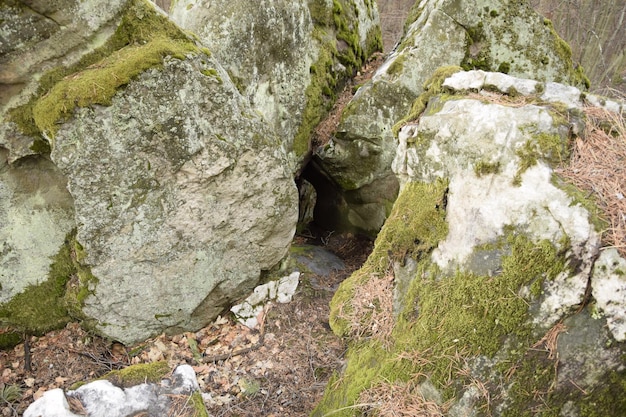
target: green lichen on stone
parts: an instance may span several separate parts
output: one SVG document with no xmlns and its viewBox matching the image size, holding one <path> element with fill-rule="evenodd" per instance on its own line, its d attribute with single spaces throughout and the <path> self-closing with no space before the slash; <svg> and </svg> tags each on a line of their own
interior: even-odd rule
<svg viewBox="0 0 626 417">
<path fill-rule="evenodd" d="M 476 26 L 470 27 L 464 27 L 467 35 L 466 38 L 466 51 L 465 56 L 460 65 L 465 71 L 478 70 L 491 71 L 493 67 L 486 35 L 483 27 L 483 23 L 479 22 Z"/>
<path fill-rule="evenodd" d="M 478 161 L 474 166 L 474 172 L 477 177 L 481 177 L 485 175 L 500 173 L 501 167 L 499 162 L 493 163 L 488 162 L 484 161 Z"/>
<path fill-rule="evenodd" d="M 529 320 L 529 306 L 540 294 L 527 290 L 532 287 L 541 288 L 546 280 L 554 280 L 561 272 L 570 270 L 564 241 L 556 245 L 546 240 L 535 242 L 512 227 L 504 228 L 502 237 L 492 243 L 478 247 L 475 251 L 498 251 L 501 255 L 500 268 L 492 274 L 482 275 L 469 271 L 443 272 L 429 260 L 431 252 L 446 235 L 445 209 L 446 181 L 439 180 L 436 184 L 408 183 L 402 191 L 390 216 L 377 238 L 374 249 L 364 266 L 341 285 L 331 303 L 331 326 L 336 333 L 343 336 L 352 335 L 347 356 L 348 363 L 343 375 L 336 375 L 330 382 L 323 398 L 312 415 L 356 416 L 360 414 L 357 402 L 362 391 L 379 383 L 403 382 L 411 379 L 420 383 L 428 381 L 443 393 L 444 401 L 456 399 L 463 393 L 463 386 L 473 383 L 469 376 L 451 374 L 450 370 L 478 357 L 498 358 L 511 366 L 501 370 L 495 379 L 503 380 L 512 366 L 529 367 L 531 348 L 536 338 Z M 385 345 L 374 338 L 362 338 L 350 330 L 360 317 L 351 317 L 350 301 L 357 287 L 372 279 L 379 279 L 387 273 L 392 262 L 403 263 L 409 258 L 417 262 L 415 275 L 401 301 L 403 307 L 396 319 L 389 345 Z M 535 379 L 533 387 L 546 390 L 546 379 Z M 525 393 L 522 388 L 514 393 L 527 396 L 519 401 L 532 399 L 532 392 Z M 526 382 L 519 382 L 521 387 L 531 386 Z"/>
<path fill-rule="evenodd" d="M 161 381 L 170 371 L 169 365 L 165 360 L 151 363 L 132 365 L 124 369 L 112 371 L 104 375 L 101 379 L 106 379 L 118 387 L 125 388 L 144 383 L 160 383 Z"/>
<path fill-rule="evenodd" d="M 609 229 L 610 225 L 609 221 L 606 218 L 604 212 L 600 209 L 600 205 L 594 199 L 593 193 L 589 193 L 584 191 L 572 184 L 564 180 L 554 173 L 551 178 L 551 184 L 565 192 L 572 200 L 571 205 L 579 205 L 584 208 L 589 214 L 589 221 L 593 226 L 595 231 L 602 232 Z"/>
<path fill-rule="evenodd" d="M 308 3 L 309 10 L 315 25 L 313 32 L 313 36 L 319 44 L 319 53 L 317 61 L 310 66 L 311 80 L 305 92 L 307 101 L 298 130 L 294 139 L 293 149 L 296 156 L 301 157 L 309 151 L 311 135 L 313 130 L 332 107 L 339 91 L 343 86 L 344 81 L 355 73 L 372 53 L 382 50 L 382 39 L 379 27 L 368 32 L 365 49 L 360 46 L 358 22 L 355 18 L 358 12 L 356 6 L 352 1 L 344 0 L 333 0 L 332 7 L 328 7 L 325 0 L 313 0 Z M 336 71 L 337 62 L 341 63 L 345 69 L 341 71 Z M 343 47 L 338 47 L 339 42 L 345 43 Z"/>
<path fill-rule="evenodd" d="M 626 371 L 623 370 L 619 372 L 613 370 L 605 379 L 606 382 L 586 395 L 580 398 L 580 407 L 581 415 L 587 417 L 598 417 L 626 415 Z"/>
<path fill-rule="evenodd" d="M 563 61 L 568 63 L 570 81 L 574 85 L 583 87 L 589 89 L 592 83 L 585 73 L 584 68 L 580 65 L 574 65 L 572 61 L 572 50 L 568 43 L 560 37 L 554 28 L 553 23 L 548 19 L 544 19 L 543 23 L 550 31 L 554 40 L 554 49 L 558 55 Z"/>
<path fill-rule="evenodd" d="M 558 134 L 551 134 L 546 132 L 542 132 L 537 134 L 533 134 L 532 139 L 527 141 L 521 146 L 515 152 L 519 159 L 518 169 L 513 179 L 513 184 L 517 186 L 521 185 L 521 175 L 530 168 L 536 165 L 539 159 L 544 161 L 553 166 L 555 166 L 569 159 L 569 141 Z M 533 129 L 531 127 L 526 126 L 521 128 L 523 130 Z"/>
<path fill-rule="evenodd" d="M 504 380 L 504 373 L 512 367 L 529 367 L 540 373 L 535 362 L 530 361 L 534 336 L 529 321 L 529 303 L 533 301 L 533 296 L 522 296 L 522 289 L 545 280 L 551 280 L 568 268 L 566 254 L 547 240 L 535 243 L 523 235 L 511 231 L 488 248 L 500 248 L 503 254 L 501 271 L 493 277 L 458 271 L 450 275 L 444 274 L 423 255 L 419 261 L 416 274 L 403 301 L 404 309 L 397 319 L 392 336 L 393 344 L 386 349 L 376 341 L 357 340 L 351 344 L 347 357 L 348 363 L 344 374 L 331 381 L 323 399 L 313 415 L 317 416 L 347 407 L 335 415 L 344 416 L 361 415 L 352 407 L 362 391 L 377 383 L 413 380 L 420 383 L 428 381 L 443 393 L 445 402 L 459 397 L 463 386 L 472 383 L 468 376 L 450 373 L 463 362 L 481 356 L 492 357 L 506 355 L 501 363 L 508 364 L 495 379 Z M 546 378 L 510 381 L 518 388 L 512 391 L 522 403 L 531 404 L 534 391 L 524 391 L 528 387 L 545 390 L 549 388 L 550 374 Z"/>
<path fill-rule="evenodd" d="M 394 125 L 392 129 L 394 136 L 396 136 L 401 128 L 406 124 L 418 119 L 419 117 L 425 109 L 430 99 L 436 95 L 442 93 L 442 85 L 445 79 L 458 72 L 463 70 L 463 68 L 456 66 L 445 66 L 439 68 L 433 72 L 433 75 L 423 85 L 425 91 L 414 101 L 411 110 L 407 115 Z"/>
<path fill-rule="evenodd" d="M 213 68 L 211 68 L 207 69 L 201 70 L 201 73 L 206 76 L 214 78 L 219 84 L 222 84 L 223 81 L 219 75 L 217 70 Z"/>
<path fill-rule="evenodd" d="M 119 88 L 125 86 L 133 78 L 150 68 L 161 66 L 166 55 L 184 60 L 186 54 L 199 51 L 192 40 L 169 20 L 154 10 L 152 5 L 143 0 L 133 0 L 126 9 L 116 32 L 103 46 L 86 55 L 77 63 L 69 67 L 58 67 L 44 74 L 41 78 L 37 92 L 27 104 L 13 109 L 9 112 L 9 120 L 15 122 L 26 135 L 40 138 L 42 133 L 52 139 L 58 129 L 58 125 L 71 116 L 76 107 L 84 107 L 94 104 L 109 105 L 113 96 Z"/>
<path fill-rule="evenodd" d="M 84 319 L 82 308 L 85 298 L 92 293 L 89 288 L 98 282 L 89 269 L 80 262 L 84 260 L 84 251 L 76 240 L 74 231 L 67 235 L 64 244 L 54 258 L 50 268 L 47 280 L 35 285 L 28 286 L 22 293 L 18 294 L 8 302 L 0 306 L 0 323 L 18 331 L 30 334 L 39 335 L 52 330 L 61 328 L 71 321 Z"/>
</svg>

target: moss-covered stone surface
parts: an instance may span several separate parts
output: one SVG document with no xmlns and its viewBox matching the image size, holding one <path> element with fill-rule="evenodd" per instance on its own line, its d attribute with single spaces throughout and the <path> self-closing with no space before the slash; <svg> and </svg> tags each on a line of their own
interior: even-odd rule
<svg viewBox="0 0 626 417">
<path fill-rule="evenodd" d="M 75 64 L 68 67 L 60 66 L 47 72 L 41 77 L 37 91 L 28 103 L 13 109 L 9 113 L 9 120 L 17 124 L 23 133 L 37 138 L 44 134 L 47 140 L 52 140 L 60 124 L 72 115 L 75 108 L 98 104 L 109 105 L 114 94 L 132 79 L 149 68 L 161 66 L 165 56 L 172 56 L 183 60 L 186 53 L 200 52 L 191 39 L 165 17 L 156 12 L 152 5 L 143 0 L 133 0 L 124 10 L 120 23 L 115 32 L 104 45 L 87 54 Z"/>
<path fill-rule="evenodd" d="M 83 319 L 82 306 L 86 297 L 97 280 L 91 273 L 89 268 L 81 264 L 82 257 L 81 246 L 76 240 L 74 231 L 67 236 L 63 245 L 53 260 L 46 280 L 30 286 L 7 302 L 0 305 L 0 323 L 20 333 L 31 335 L 39 335 L 52 330 L 62 328 L 70 321 Z"/>
<path fill-rule="evenodd" d="M 495 0 L 450 1 L 417 1 L 408 17 L 404 37 L 371 81 L 365 84 L 345 108 L 335 135 L 331 142 L 318 152 L 324 168 L 342 188 L 355 194 L 366 185 L 383 189 L 389 175 L 396 148 L 396 137 L 399 127 L 419 114 L 428 100 L 422 94 L 429 90 L 428 81 L 438 68 L 461 66 L 464 70 L 479 69 L 495 71 L 538 80 L 563 82 L 584 88 L 589 86 L 582 67 L 574 66 L 568 46 L 552 29 L 549 23 L 531 9 L 526 3 Z M 372 221 L 368 228 L 375 229 L 380 223 Z M 370 202 L 382 206 L 384 202 Z"/>
<path fill-rule="evenodd" d="M 374 4 L 363 0 L 343 0 L 325 1 L 321 0 L 275 1 L 264 0 L 252 3 L 245 1 L 217 1 L 188 0 L 175 3 L 171 12 L 173 19 L 181 26 L 198 34 L 199 38 L 212 49 L 227 70 L 231 78 L 237 81 L 239 91 L 251 101 L 254 107 L 270 121 L 284 140 L 286 148 L 294 151 L 297 160 L 301 160 L 309 150 L 313 130 L 332 106 L 337 94 L 371 54 L 382 49 L 378 12 Z"/>
<path fill-rule="evenodd" d="M 107 380 L 119 387 L 124 388 L 130 387 L 144 383 L 160 383 L 165 376 L 170 373 L 170 368 L 166 361 L 160 361 L 147 364 L 137 364 L 118 370 L 112 371 L 104 375 L 102 378 Z"/>
<path fill-rule="evenodd" d="M 592 268 L 598 255 L 599 235 L 593 216 L 571 193 L 558 188 L 553 169 L 567 159 L 571 124 L 577 124 L 576 111 L 569 111 L 570 119 L 561 118 L 563 104 L 541 101 L 539 90 L 522 100 L 519 92 L 536 90 L 507 76 L 489 85 L 502 93 L 515 90 L 510 99 L 467 97 L 463 93 L 477 84 L 473 73 L 455 73 L 454 78 L 465 79 L 465 87 L 456 91 L 444 82 L 445 93 L 433 94 L 420 106 L 419 119 L 399 131 L 400 144 L 393 169 L 404 185 L 366 263 L 339 287 L 331 304 L 331 327 L 349 341 L 345 371 L 335 376 L 312 416 L 338 415 L 343 416 L 375 415 L 391 402 L 445 416 L 547 416 L 622 415 L 626 410 L 623 401 L 607 401 L 608 397 L 622 398 L 624 391 L 623 359 L 626 348 L 617 310 L 625 300 L 605 288 L 623 288 L 619 273 L 622 262 L 603 253 L 600 267 Z"/>
</svg>

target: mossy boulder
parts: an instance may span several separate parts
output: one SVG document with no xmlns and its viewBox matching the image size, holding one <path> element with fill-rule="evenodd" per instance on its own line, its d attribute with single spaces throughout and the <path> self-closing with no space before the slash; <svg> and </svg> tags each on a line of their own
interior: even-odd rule
<svg viewBox="0 0 626 417">
<path fill-rule="evenodd" d="M 354 194 L 367 184 L 382 191 L 389 186 L 372 184 L 380 180 L 388 184 L 397 143 L 393 126 L 410 113 L 414 101 L 429 88 L 428 82 L 436 69 L 448 66 L 504 72 L 517 76 L 545 81 L 554 81 L 583 87 L 587 81 L 581 69 L 574 68 L 569 47 L 554 31 L 550 23 L 537 14 L 524 2 L 514 2 L 499 0 L 417 1 L 408 20 L 405 35 L 371 80 L 360 88 L 343 112 L 340 123 L 331 142 L 317 153 L 324 168 L 343 190 L 349 190 Z M 356 211 L 360 204 L 378 204 L 378 212 L 384 213 L 387 201 L 375 201 L 363 196 L 361 203 L 352 205 Z M 367 227 L 376 231 L 383 223 L 374 216 Z"/>
<path fill-rule="evenodd" d="M 568 158 L 569 142 L 585 121 L 579 109 L 583 102 L 571 103 L 571 96 L 553 93 L 570 90 L 549 83 L 536 90 L 532 82 L 497 73 L 458 72 L 441 83 L 446 92 L 430 96 L 417 121 L 402 128 L 393 167 L 403 187 L 366 263 L 340 286 L 331 303 L 331 328 L 350 341 L 345 372 L 331 380 L 324 397 L 312 415 L 357 416 L 387 410 L 417 409 L 429 415 L 464 416 L 549 416 L 620 415 L 626 412 L 623 356 L 626 352 L 623 311 L 626 307 L 623 274 L 626 263 L 614 250 L 600 252 L 601 227 L 586 202 L 563 186 L 554 169 Z M 512 86 L 518 92 L 512 97 L 506 93 Z M 471 98 L 466 95 L 469 90 L 479 93 Z"/>
<path fill-rule="evenodd" d="M 243 95 L 250 100 L 254 108 L 267 118 L 280 136 L 286 149 L 293 151 L 299 160 L 308 152 L 312 131 L 333 104 L 338 91 L 372 53 L 382 48 L 378 12 L 374 2 L 359 0 L 300 0 L 226 1 L 186 0 L 176 2 L 171 9 L 171 18 L 182 27 L 195 33 L 216 55 Z"/>
<path fill-rule="evenodd" d="M 99 29 L 92 29 L 99 45 L 75 60 L 39 75 L 33 73 L 34 93 L 23 101 L 19 93 L 4 114 L 3 138 L 26 138 L 17 148 L 10 139 L 0 142 L 2 161 L 0 190 L 4 193 L 1 232 L 10 237 L 2 251 L 2 265 L 24 274 L 8 277 L 7 305 L 1 305 L 2 323 L 26 328 L 14 295 L 36 299 L 28 295 L 48 293 L 47 302 L 22 311 L 46 315 L 47 306 L 55 310 L 56 327 L 70 318 L 87 319 L 102 334 L 128 344 L 164 331 L 173 332 L 200 328 L 255 287 L 263 271 L 271 268 L 286 255 L 297 222 L 297 195 L 288 155 L 271 125 L 249 105 L 214 56 L 146 0 L 129 1 Z M 38 260 L 27 266 L 27 252 L 41 240 L 47 241 L 31 254 Z M 43 223 L 31 243 L 21 234 Z M 33 211 L 12 217 L 13 203 Z M 77 230 L 64 244 L 63 240 L 73 228 Z M 29 157 L 25 149 L 42 156 Z M 54 175 L 44 181 L 45 171 Z M 54 263 L 48 258 L 58 253 Z M 25 328 L 29 332 L 46 330 Z M 39 284 L 30 290 L 28 283 Z"/>
</svg>

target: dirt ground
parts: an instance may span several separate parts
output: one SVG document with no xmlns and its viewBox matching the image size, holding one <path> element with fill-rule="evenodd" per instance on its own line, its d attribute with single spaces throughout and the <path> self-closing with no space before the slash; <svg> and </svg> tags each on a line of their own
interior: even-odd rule
<svg viewBox="0 0 626 417">
<path fill-rule="evenodd" d="M 187 333 L 171 337 L 162 335 L 135 346 L 122 346 L 86 332 L 74 323 L 61 330 L 30 339 L 31 371 L 24 371 L 25 359 L 24 343 L 11 350 L 0 352 L 0 416 L 12 417 L 21 415 L 28 405 L 48 390 L 54 388 L 70 389 L 77 382 L 95 379 L 114 369 L 119 369 L 135 363 L 147 363 L 166 360 L 172 370 L 178 365 L 187 363 L 194 367 L 210 416 L 306 416 L 310 413 L 323 393 L 326 384 L 332 373 L 342 368 L 345 347 L 342 341 L 333 334 L 328 324 L 329 302 L 338 284 L 363 263 L 371 249 L 371 240 L 350 235 L 333 235 L 327 241 L 326 248 L 344 260 L 346 268 L 327 277 L 303 274 L 292 303 L 271 305 L 262 321 L 262 327 L 252 330 L 236 322 L 228 314 L 196 333 Z M 319 239 L 296 237 L 296 243 L 320 243 Z"/>
</svg>

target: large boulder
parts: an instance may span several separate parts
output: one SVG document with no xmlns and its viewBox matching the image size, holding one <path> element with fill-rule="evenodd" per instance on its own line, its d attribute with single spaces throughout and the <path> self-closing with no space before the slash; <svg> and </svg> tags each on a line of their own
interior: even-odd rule
<svg viewBox="0 0 626 417">
<path fill-rule="evenodd" d="M 325 0 L 264 0 L 251 2 L 243 0 L 185 0 L 173 3 L 170 12 L 172 19 L 182 27 L 197 34 L 202 42 L 216 55 L 243 95 L 250 100 L 254 108 L 267 118 L 282 138 L 286 149 L 294 151 L 300 160 L 309 150 L 312 131 L 333 103 L 337 92 L 373 52 L 382 49 L 378 12 L 374 3 L 369 1 Z"/>
<path fill-rule="evenodd" d="M 34 243 L 2 252 L 2 267 L 12 267 L 6 256 L 42 257 L 30 273 L 20 277 L 22 288 L 30 284 L 23 294 L 29 294 L 53 280 L 57 304 L 67 307 L 66 314 L 85 319 L 105 336 L 130 344 L 166 330 L 170 332 L 201 328 L 236 301 L 245 297 L 259 282 L 261 271 L 274 267 L 286 254 L 295 230 L 298 197 L 287 156 L 271 126 L 255 112 L 208 49 L 198 45 L 149 3 L 142 0 L 131 0 L 114 20 L 119 23 L 109 41 L 68 68 L 58 68 L 44 75 L 37 94 L 26 103 L 5 113 L 4 138 L 20 137 L 32 152 L 41 152 L 39 165 L 54 173 L 49 197 L 36 194 L 48 222 L 57 222 L 51 228 L 49 244 L 33 254 L 25 254 Z M 4 322 L 27 328 L 19 316 L 25 311 L 47 314 L 41 300 L 25 296 L 0 305 Z M 14 165 L 1 168 L 11 174 L 24 158 L 5 139 L 3 155 Z M 27 197 L 14 197 L 2 214 L 7 216 L 13 211 L 22 212 L 16 220 L 28 217 L 23 212 L 32 208 L 21 203 Z M 29 227 L 3 227 L 2 232 L 14 240 Z M 38 306 L 31 308 L 20 305 L 26 298 Z M 54 191 L 66 183 L 70 194 Z M 32 185 L 35 194 L 47 183 Z M 76 228 L 63 243 L 67 229 Z M 7 196 L 16 187 L 7 183 Z M 53 262 L 46 258 L 58 252 Z M 44 265 L 53 263 L 48 274 Z"/>
<path fill-rule="evenodd" d="M 555 33 L 550 23 L 537 14 L 524 2 L 512 2 L 501 0 L 435 1 L 416 2 L 411 12 L 403 39 L 370 81 L 360 88 L 343 112 L 333 140 L 317 153 L 323 168 L 347 194 L 347 199 L 353 213 L 351 223 L 364 230 L 378 231 L 398 188 L 388 186 L 393 176 L 390 168 L 397 144 L 393 127 L 410 112 L 413 103 L 426 89 L 425 84 L 437 68 L 448 66 L 460 66 L 466 69 L 479 69 L 502 72 L 543 81 L 555 81 L 583 87 L 586 80 L 580 70 L 575 70 L 572 64 L 570 47 Z M 379 216 L 370 215 L 375 208 Z"/>
<path fill-rule="evenodd" d="M 600 252 L 601 220 L 594 216 L 593 205 L 556 175 L 554 168 L 568 159 L 569 139 L 584 129 L 583 94 L 575 87 L 521 79 L 498 73 L 458 72 L 443 82 L 444 94 L 432 95 L 418 121 L 402 128 L 393 167 L 403 188 L 366 264 L 341 285 L 332 301 L 330 322 L 335 332 L 351 339 L 344 375 L 334 381 L 313 415 L 360 415 L 369 408 L 389 411 L 420 410 L 426 415 L 470 416 L 555 415 L 563 416 L 622 415 L 626 411 L 623 356 L 626 351 L 625 317 L 626 299 L 623 270 L 626 261 L 613 249 Z M 623 112 L 624 104 L 603 102 Z"/>
</svg>

